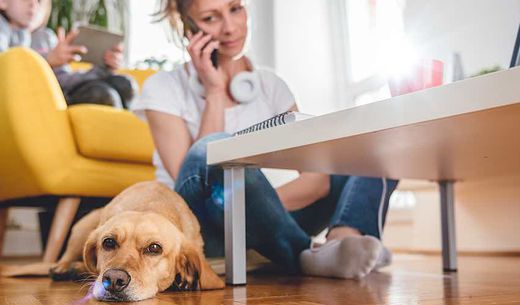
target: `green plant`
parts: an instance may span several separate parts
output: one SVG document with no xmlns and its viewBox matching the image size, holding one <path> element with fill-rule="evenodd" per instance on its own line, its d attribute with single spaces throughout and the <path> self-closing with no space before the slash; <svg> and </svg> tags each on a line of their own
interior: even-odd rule
<svg viewBox="0 0 520 305">
<path fill-rule="evenodd" d="M 52 0 L 52 8 L 50 18 L 47 26 L 55 31 L 58 27 L 62 27 L 69 31 L 77 23 L 95 25 L 112 30 L 119 31 L 125 33 L 125 28 L 126 10 L 127 0 Z"/>
<path fill-rule="evenodd" d="M 495 65 L 495 66 L 482 69 L 477 73 L 470 76 L 473 77 L 483 75 L 490 73 L 496 72 L 502 70 L 503 70 L 499 65 Z"/>
<path fill-rule="evenodd" d="M 135 64 L 135 68 L 142 70 L 145 69 L 164 70 L 169 71 L 173 69 L 175 67 L 181 64 L 181 62 L 179 61 L 174 62 L 163 56 L 159 58 L 153 56 L 139 61 Z"/>
<path fill-rule="evenodd" d="M 105 28 L 108 28 L 108 15 L 107 10 L 105 5 L 105 1 L 99 1 L 98 7 L 91 16 L 89 22 L 90 24 L 94 24 Z"/>
<path fill-rule="evenodd" d="M 68 31 L 70 30 L 73 24 L 72 17 L 72 12 L 73 4 L 72 0 L 52 0 L 52 8 L 49 20 L 47 26 L 52 29 L 56 32 L 57 28 L 62 27 Z"/>
</svg>

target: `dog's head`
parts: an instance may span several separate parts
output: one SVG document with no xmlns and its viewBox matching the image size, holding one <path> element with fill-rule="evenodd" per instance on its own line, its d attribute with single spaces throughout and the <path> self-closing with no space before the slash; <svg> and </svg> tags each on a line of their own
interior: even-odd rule
<svg viewBox="0 0 520 305">
<path fill-rule="evenodd" d="M 124 212 L 110 219 L 91 233 L 85 245 L 83 254 L 84 262 L 88 270 L 98 275 L 93 288 L 94 297 L 99 300 L 112 301 L 135 301 L 150 298 L 172 286 L 181 290 L 196 290 L 205 285 L 204 289 L 221 288 L 222 282 L 205 261 L 203 256 L 175 225 L 159 214 L 155 213 L 131 212 Z"/>
</svg>

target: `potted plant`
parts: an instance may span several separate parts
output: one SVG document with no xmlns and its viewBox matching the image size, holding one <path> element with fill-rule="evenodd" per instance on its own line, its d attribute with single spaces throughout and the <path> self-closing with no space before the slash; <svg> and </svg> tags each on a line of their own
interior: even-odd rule
<svg viewBox="0 0 520 305">
<path fill-rule="evenodd" d="M 52 9 L 48 24 L 48 27 L 56 31 L 58 27 L 62 27 L 69 31 L 75 24 L 88 24 L 95 25 L 115 31 L 124 33 L 126 28 L 125 23 L 127 15 L 127 1 L 123 0 L 52 0 Z"/>
</svg>

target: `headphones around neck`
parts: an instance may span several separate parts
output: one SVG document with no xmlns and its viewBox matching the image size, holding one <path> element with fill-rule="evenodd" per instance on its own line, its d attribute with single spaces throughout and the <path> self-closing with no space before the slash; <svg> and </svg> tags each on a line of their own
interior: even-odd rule
<svg viewBox="0 0 520 305">
<path fill-rule="evenodd" d="M 241 72 L 234 76 L 229 86 L 229 90 L 232 97 L 236 102 L 241 103 L 250 103 L 258 97 L 260 93 L 260 81 L 258 73 L 250 62 L 251 71 L 245 71 Z M 196 71 L 191 71 L 194 73 L 191 73 L 189 66 L 187 69 L 189 76 L 189 84 L 191 89 L 197 94 L 202 97 L 205 97 L 205 89 L 199 80 L 197 76 Z"/>
</svg>

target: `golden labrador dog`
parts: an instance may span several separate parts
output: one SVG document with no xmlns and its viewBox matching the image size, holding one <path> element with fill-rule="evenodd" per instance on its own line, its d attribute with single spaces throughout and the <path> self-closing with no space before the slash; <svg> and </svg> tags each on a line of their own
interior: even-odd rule
<svg viewBox="0 0 520 305">
<path fill-rule="evenodd" d="M 50 271 L 54 279 L 70 279 L 71 275 L 89 272 L 96 277 L 91 292 L 96 299 L 106 301 L 136 301 L 154 297 L 157 293 L 172 287 L 176 290 L 197 290 L 220 289 L 224 287 L 224 283 L 211 268 L 207 262 L 203 253 L 203 242 L 198 221 L 180 196 L 165 186 L 157 182 L 144 182 L 133 185 L 114 198 L 107 206 L 93 211 L 84 217 L 74 226 L 65 252 L 59 261 Z M 13 275 L 24 273 L 24 269 L 19 269 Z M 32 273 L 26 268 L 25 273 Z"/>
</svg>

